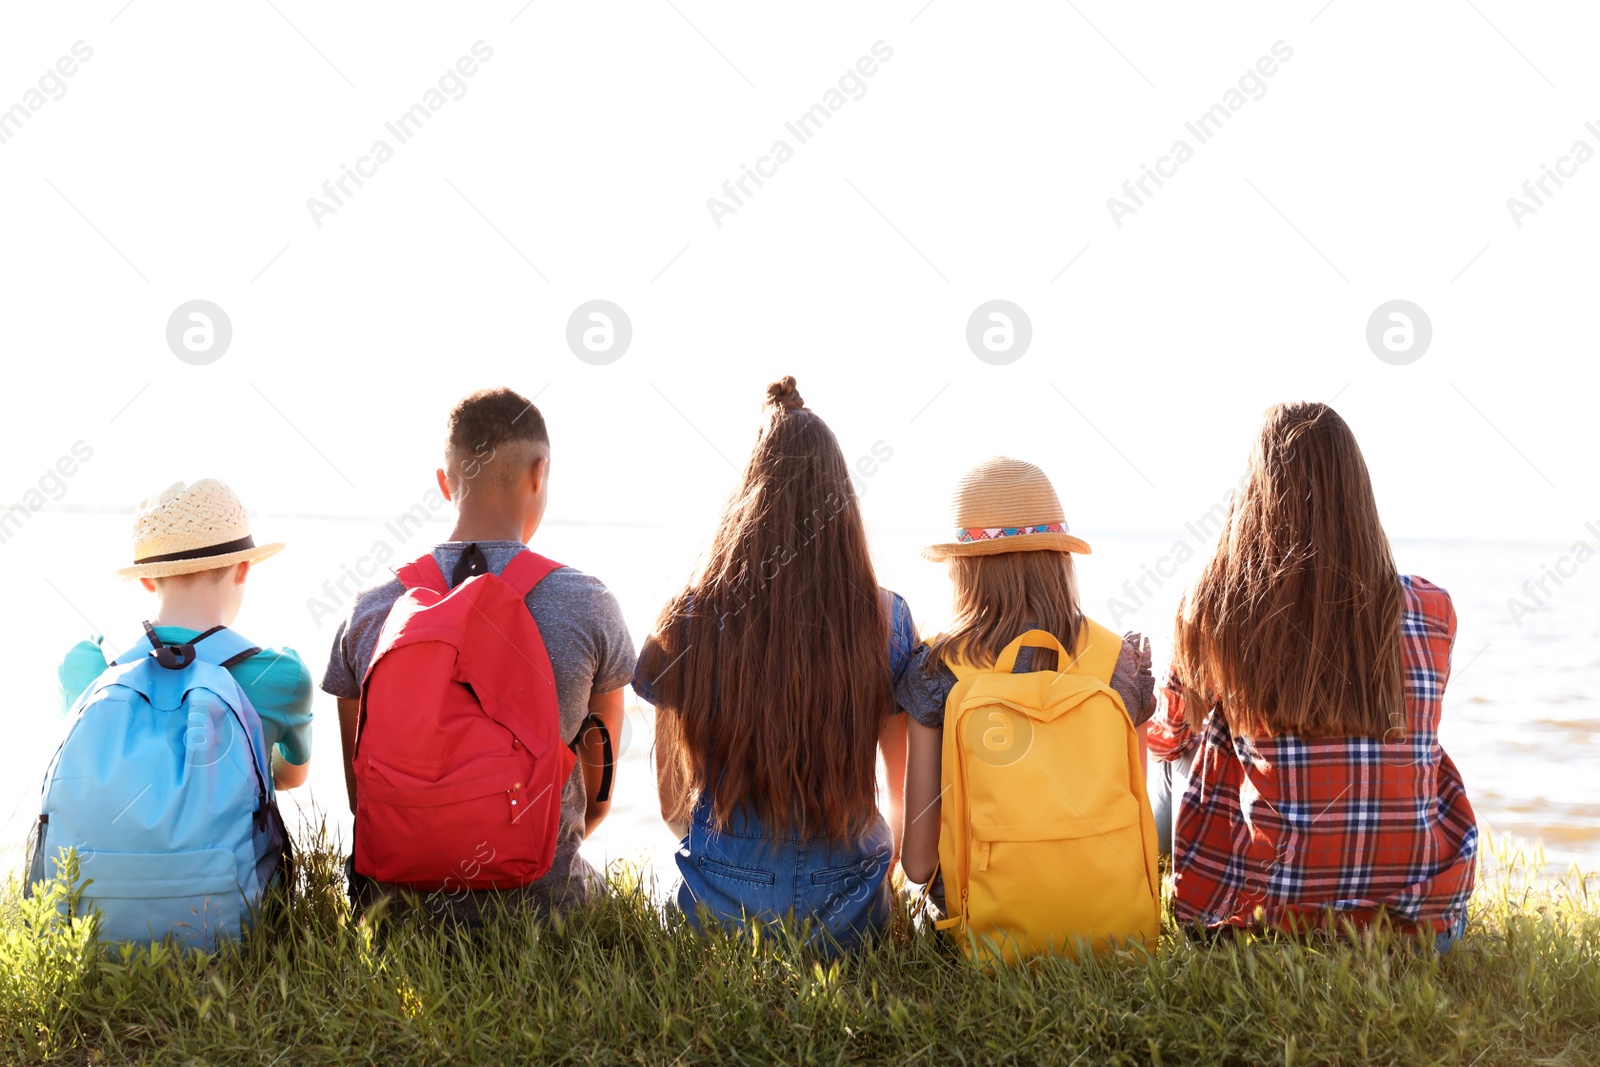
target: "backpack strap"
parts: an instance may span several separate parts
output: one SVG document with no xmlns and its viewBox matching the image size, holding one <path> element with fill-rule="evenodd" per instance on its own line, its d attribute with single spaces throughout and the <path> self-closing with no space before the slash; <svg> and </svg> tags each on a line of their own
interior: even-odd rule
<svg viewBox="0 0 1600 1067">
<path fill-rule="evenodd" d="M 226 669 L 259 654 L 263 650 L 226 626 L 217 626 L 200 634 L 190 642 L 179 646 L 165 646 L 157 638 L 153 624 L 146 620 L 144 640 L 136 643 L 121 656 L 112 661 L 111 665 L 127 664 L 149 656 L 168 669 L 183 669 L 195 662 L 202 662 Z M 228 702 L 228 709 L 250 749 L 250 763 L 257 789 L 257 805 L 251 819 L 258 832 L 265 830 L 270 816 L 277 813 L 262 767 L 265 762 L 270 768 L 270 750 L 258 756 L 254 742 L 237 708 Z"/>
<path fill-rule="evenodd" d="M 1116 668 L 1123 642 L 1121 637 L 1112 631 L 1084 616 L 1080 629 L 1077 645 L 1070 669 L 1076 672 L 1088 674 L 1109 685 Z"/>
<path fill-rule="evenodd" d="M 187 644 L 193 649 L 195 658 L 225 668 L 230 668 L 260 653 L 262 649 L 226 626 L 217 626 L 200 634 Z M 109 666 L 121 666 L 141 660 L 154 654 L 159 657 L 164 647 L 154 635 L 154 626 L 146 622 L 146 633 L 128 647 L 120 656 L 112 657 L 105 646 L 103 637 L 96 639 Z"/>
<path fill-rule="evenodd" d="M 459 586 L 471 577 L 491 572 L 486 556 L 477 541 L 468 544 L 458 560 L 449 579 L 452 588 Z"/>
<path fill-rule="evenodd" d="M 549 559 L 529 549 L 516 554 L 499 575 L 500 579 L 508 584 L 521 598 L 525 598 L 539 582 L 554 570 L 561 569 L 564 565 Z"/>
<path fill-rule="evenodd" d="M 261 648 L 231 629 L 219 625 L 199 635 L 191 643 L 195 650 L 198 659 L 225 668 L 231 668 L 262 652 Z"/>
<path fill-rule="evenodd" d="M 973 665 L 960 654 L 944 661 L 944 666 L 954 674 L 958 682 L 979 674 L 988 673 L 1010 674 L 1014 671 L 1021 649 L 1025 647 L 1057 650 L 1059 664 L 1068 662 L 1068 656 L 1058 639 L 1047 631 L 1040 629 L 1031 629 L 1015 638 L 1001 651 L 992 667 L 986 668 Z"/>
<path fill-rule="evenodd" d="M 589 713 L 583 721 L 576 736 L 568 747 L 576 754 L 578 746 L 582 743 L 591 726 L 600 732 L 603 750 L 603 765 L 601 781 L 596 798 L 596 802 L 604 802 L 610 799 L 614 772 L 614 754 L 611 736 L 604 722 L 596 715 Z"/>
<path fill-rule="evenodd" d="M 445 595 L 450 591 L 450 587 L 431 551 L 395 571 L 396 577 L 400 580 L 407 590 L 426 589 Z"/>
<path fill-rule="evenodd" d="M 1014 640 L 1000 653 L 992 670 L 999 673 L 1008 673 L 1014 669 L 1021 647 L 1031 647 L 1057 650 L 1059 670 L 1087 674 L 1108 685 L 1115 670 L 1123 640 L 1112 631 L 1086 617 L 1082 621 L 1074 654 L 1069 657 L 1059 640 L 1047 631 L 1036 629 L 1028 631 Z M 956 657 L 944 663 L 959 681 L 984 671 Z"/>
<path fill-rule="evenodd" d="M 258 832 L 263 831 L 267 828 L 269 820 L 277 811 L 272 793 L 263 774 L 261 765 L 265 763 L 270 771 L 271 755 L 271 746 L 258 755 L 254 742 L 238 710 L 228 703 L 228 709 L 250 749 L 250 763 L 257 787 L 257 805 L 252 817 L 253 825 Z"/>
<path fill-rule="evenodd" d="M 216 626 L 197 636 L 190 644 L 197 660 L 228 669 L 259 654 L 264 651 L 236 632 L 224 626 Z M 266 831 L 270 817 L 277 814 L 275 803 L 262 770 L 262 763 L 270 770 L 271 746 L 258 755 L 239 711 L 229 703 L 229 710 L 242 734 L 246 737 L 251 749 L 250 761 L 257 787 L 257 806 L 253 816 L 254 826 L 258 832 Z"/>
<path fill-rule="evenodd" d="M 1001 651 L 992 670 L 996 673 L 1008 674 L 1013 672 L 1021 649 L 1027 647 L 1046 649 L 1054 649 L 1058 655 L 1058 665 L 1068 662 L 1069 658 L 1066 650 L 1054 635 L 1042 629 L 1032 629 L 1016 638 Z"/>
</svg>

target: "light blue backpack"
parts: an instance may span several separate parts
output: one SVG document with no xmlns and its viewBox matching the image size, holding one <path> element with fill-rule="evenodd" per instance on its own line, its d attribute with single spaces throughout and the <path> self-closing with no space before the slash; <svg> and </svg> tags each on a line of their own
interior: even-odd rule
<svg viewBox="0 0 1600 1067">
<path fill-rule="evenodd" d="M 235 632 L 218 626 L 185 645 L 163 646 L 146 622 L 147 640 L 114 660 L 72 708 L 67 735 L 46 776 L 29 877 L 30 885 L 55 875 L 53 860 L 63 848 L 75 848 L 86 885 L 82 907 L 99 911 L 101 940 L 149 943 L 170 937 L 189 947 L 207 950 L 250 927 L 264 891 L 279 870 L 290 879 L 288 839 L 270 787 L 270 770 L 259 717 L 228 669 L 261 651 Z"/>
</svg>

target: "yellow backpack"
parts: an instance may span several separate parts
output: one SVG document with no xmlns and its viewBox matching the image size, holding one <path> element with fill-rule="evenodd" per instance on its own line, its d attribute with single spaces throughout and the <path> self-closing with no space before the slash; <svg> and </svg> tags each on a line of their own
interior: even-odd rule
<svg viewBox="0 0 1600 1067">
<path fill-rule="evenodd" d="M 959 662 L 948 664 L 959 680 L 947 698 L 942 761 L 942 821 L 939 850 L 948 918 L 937 926 L 954 934 L 969 956 L 985 963 L 1053 952 L 1076 955 L 1082 944 L 1102 953 L 1114 942 L 1140 941 L 1154 950 L 1160 929 L 1156 834 L 1135 732 L 1119 695 L 1109 686 L 1122 639 L 1085 618 L 1075 656 L 1069 657 L 1057 639 L 1046 631 L 1032 630 L 1008 644 L 990 670 Z M 1012 674 L 1021 647 L 1056 649 L 1061 670 Z"/>
</svg>

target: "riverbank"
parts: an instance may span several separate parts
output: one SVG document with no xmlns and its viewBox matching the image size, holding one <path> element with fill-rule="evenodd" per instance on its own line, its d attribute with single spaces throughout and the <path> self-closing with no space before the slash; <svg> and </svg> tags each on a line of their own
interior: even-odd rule
<svg viewBox="0 0 1600 1067">
<path fill-rule="evenodd" d="M 398 1064 L 827 1062 L 1256 1064 L 1395 1063 L 1399 1064 L 1600 1063 L 1600 880 L 1529 878 L 1530 860 L 1502 853 L 1485 863 L 1467 937 L 1444 960 L 1384 937 L 1308 944 L 1248 938 L 1201 947 L 1168 928 L 1157 956 L 1133 953 L 1081 963 L 1059 959 L 989 977 L 966 965 L 940 940 L 913 933 L 902 918 L 889 942 L 843 963 L 822 963 L 781 943 L 698 938 L 673 919 L 663 925 L 648 893 L 626 872 L 614 876 L 618 897 L 561 923 L 509 917 L 475 934 L 450 936 L 401 924 L 374 931 L 349 923 L 334 851 L 324 838 L 306 847 L 293 914 L 214 957 L 175 957 L 166 951 L 94 950 L 81 927 L 47 921 L 12 885 L 0 903 L 0 1060 L 22 1063 Z"/>
</svg>

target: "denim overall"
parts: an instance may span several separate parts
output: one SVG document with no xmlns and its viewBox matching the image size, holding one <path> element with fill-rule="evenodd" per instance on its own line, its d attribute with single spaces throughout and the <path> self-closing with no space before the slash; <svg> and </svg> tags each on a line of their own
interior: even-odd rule
<svg viewBox="0 0 1600 1067">
<path fill-rule="evenodd" d="M 680 844 L 676 858 L 681 877 L 675 897 L 680 908 L 698 927 L 702 913 L 711 920 L 744 927 L 746 920 L 770 924 L 792 916 L 798 926 L 809 921 L 805 944 L 826 954 L 852 949 L 886 931 L 892 911 L 892 891 L 888 878 L 893 842 L 888 825 L 879 814 L 862 837 L 854 843 L 800 838 L 795 834 L 769 836 L 754 815 L 740 811 L 721 831 L 712 827 L 709 801 L 703 799 L 695 810 L 688 835 Z"/>
<path fill-rule="evenodd" d="M 748 922 L 771 923 L 792 917 L 798 925 L 810 922 L 804 943 L 825 954 L 851 949 L 887 930 L 892 910 L 892 890 L 888 877 L 892 856 L 892 835 L 880 813 L 855 843 L 802 838 L 795 832 L 769 833 L 754 814 L 740 810 L 721 831 L 713 828 L 709 800 L 703 797 L 694 810 L 688 835 L 680 842 L 676 858 L 681 877 L 675 893 L 676 903 L 697 928 L 703 913 L 710 921 L 744 927 Z M 904 674 L 917 641 L 909 608 L 896 593 L 880 590 L 889 625 L 889 664 L 893 681 Z M 656 703 L 649 680 L 635 677 L 634 688 L 647 702 Z"/>
</svg>

